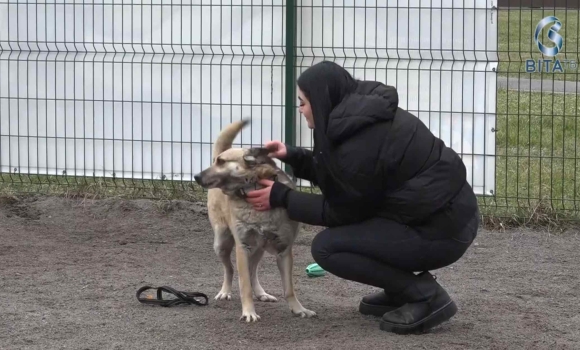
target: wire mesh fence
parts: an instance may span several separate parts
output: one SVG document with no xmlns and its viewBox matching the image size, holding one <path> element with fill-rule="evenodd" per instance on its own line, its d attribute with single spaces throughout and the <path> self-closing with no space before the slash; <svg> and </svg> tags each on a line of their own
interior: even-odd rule
<svg viewBox="0 0 580 350">
<path fill-rule="evenodd" d="M 497 98 L 498 102 L 496 175 L 498 195 L 493 203 L 508 208 L 535 208 L 541 203 L 550 208 L 567 213 L 578 214 L 578 135 L 578 65 L 579 56 L 580 10 L 577 1 L 550 1 L 543 4 L 539 1 L 533 1 L 534 8 L 507 8 L 499 11 L 500 34 L 499 38 L 500 61 Z"/>
<path fill-rule="evenodd" d="M 552 208 L 576 212 L 578 204 L 578 77 L 580 10 L 574 1 L 456 0 L 308 0 L 74 1 L 56 0 L 39 2 L 0 0 L 0 187 L 13 191 L 86 190 L 97 188 L 111 194 L 127 191 L 158 195 L 160 191 L 197 196 L 204 192 L 193 183 L 192 176 L 210 164 L 213 142 L 224 125 L 247 116 L 252 122 L 235 141 L 234 146 L 256 146 L 274 138 L 310 149 L 313 136 L 298 112 L 295 79 L 304 69 L 321 60 L 333 60 L 348 69 L 356 78 L 378 80 L 397 87 L 401 107 L 418 116 L 429 128 L 462 156 L 468 171 L 468 180 L 480 198 L 483 213 L 508 216 L 521 208 L 533 208 L 545 200 Z M 307 182 L 301 182 L 305 190 L 313 190 Z"/>
</svg>

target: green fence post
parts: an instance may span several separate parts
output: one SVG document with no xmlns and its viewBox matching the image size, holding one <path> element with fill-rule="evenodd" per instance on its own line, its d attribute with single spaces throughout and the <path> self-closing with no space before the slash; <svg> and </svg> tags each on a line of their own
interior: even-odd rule
<svg viewBox="0 0 580 350">
<path fill-rule="evenodd" d="M 286 0 L 286 46 L 285 97 L 285 143 L 291 145 L 295 145 L 295 112 L 294 107 L 296 96 L 295 76 L 296 56 L 295 54 L 296 44 L 295 40 L 296 36 L 296 12 L 295 0 Z M 285 165 L 285 171 L 292 176 L 291 166 Z"/>
</svg>

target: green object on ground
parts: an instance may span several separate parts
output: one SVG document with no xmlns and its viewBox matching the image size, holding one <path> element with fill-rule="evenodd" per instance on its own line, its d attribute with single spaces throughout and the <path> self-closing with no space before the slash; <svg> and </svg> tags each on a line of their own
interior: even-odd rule
<svg viewBox="0 0 580 350">
<path fill-rule="evenodd" d="M 306 272 L 309 277 L 320 277 L 325 275 L 326 271 L 320 267 L 317 263 L 313 263 L 313 264 L 308 265 L 306 269 Z"/>
</svg>

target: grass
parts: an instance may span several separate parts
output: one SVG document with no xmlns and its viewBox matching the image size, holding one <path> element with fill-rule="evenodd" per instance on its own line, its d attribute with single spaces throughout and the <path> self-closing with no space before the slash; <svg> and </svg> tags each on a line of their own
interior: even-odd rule
<svg viewBox="0 0 580 350">
<path fill-rule="evenodd" d="M 160 181 L 101 178 L 62 176 L 31 175 L 25 174 L 5 174 L 0 174 L 0 196 L 8 196 L 39 193 L 48 195 L 63 196 L 69 198 L 92 198 L 96 199 L 109 198 L 118 198 L 135 199 L 139 198 L 173 200 L 179 199 L 195 201 L 205 201 L 206 193 L 201 187 L 194 183 L 171 181 Z"/>
<path fill-rule="evenodd" d="M 557 10 L 546 8 L 548 9 L 499 9 L 498 14 L 498 47 L 500 63 L 498 69 L 500 75 L 518 78 L 547 79 L 574 81 L 580 80 L 579 69 L 571 69 L 563 73 L 525 73 L 525 60 L 530 59 L 547 59 L 539 51 L 533 39 L 533 33 L 538 22 L 547 15 L 554 15 L 559 18 L 562 23 L 562 29 L 558 32 L 564 39 L 564 44 L 562 50 L 556 58 L 580 61 L 579 49 L 580 45 L 580 13 L 579 9 Z M 546 27 L 542 32 L 542 43 L 550 48 L 554 45 L 548 38 L 548 31 Z"/>
<path fill-rule="evenodd" d="M 482 198 L 482 205 L 491 216 L 501 216 L 510 218 L 514 224 L 521 226 L 521 220 L 540 221 L 550 226 L 564 218 L 575 219 L 580 217 L 580 111 L 580 97 L 572 95 L 498 90 L 497 136 L 496 141 L 496 191 L 494 199 Z"/>
<path fill-rule="evenodd" d="M 529 93 L 500 90 L 498 94 L 498 107 L 496 149 L 497 175 L 497 195 L 507 198 L 551 198 L 553 206 L 562 209 L 571 209 L 570 202 L 578 199 L 580 192 L 579 176 L 580 172 L 580 144 L 578 140 L 580 135 L 578 107 L 579 99 L 576 95 Z"/>
</svg>

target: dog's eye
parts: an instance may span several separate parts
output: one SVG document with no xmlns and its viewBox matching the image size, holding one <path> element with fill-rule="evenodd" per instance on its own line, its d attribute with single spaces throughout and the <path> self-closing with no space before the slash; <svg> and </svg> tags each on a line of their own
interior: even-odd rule
<svg viewBox="0 0 580 350">
<path fill-rule="evenodd" d="M 216 160 L 216 164 L 219 165 L 223 165 L 225 162 L 223 159 L 219 158 Z"/>
</svg>

